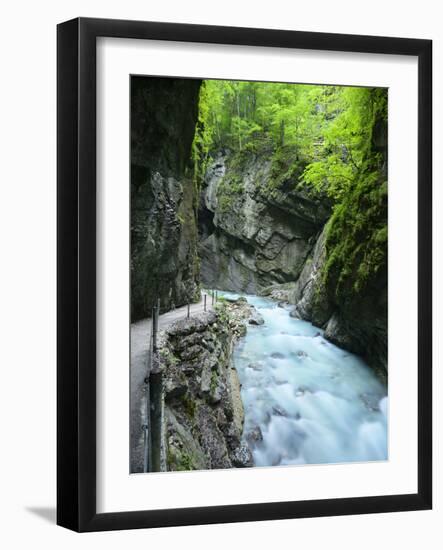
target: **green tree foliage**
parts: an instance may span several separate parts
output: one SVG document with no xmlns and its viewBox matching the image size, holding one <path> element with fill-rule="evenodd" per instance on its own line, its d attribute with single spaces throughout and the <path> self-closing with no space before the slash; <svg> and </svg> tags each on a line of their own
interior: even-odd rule
<svg viewBox="0 0 443 550">
<path fill-rule="evenodd" d="M 373 88 L 257 82 L 206 80 L 201 86 L 199 116 L 193 149 L 197 178 L 203 174 L 211 153 L 223 149 L 231 150 L 230 166 L 239 166 L 252 155 L 266 155 L 271 161 L 271 179 L 267 184 L 269 193 L 278 188 L 287 191 L 301 186 L 329 196 L 334 205 L 333 215 L 328 225 L 326 277 L 336 296 L 345 288 L 356 293 L 363 292 L 368 283 L 386 264 L 387 232 L 387 185 L 381 165 L 387 161 L 374 145 L 374 128 L 376 124 L 387 124 L 387 90 Z M 231 177 L 222 183 L 228 209 L 230 197 L 242 190 L 242 183 Z"/>
<path fill-rule="evenodd" d="M 324 191 L 334 199 L 339 200 L 348 190 L 351 183 L 361 170 L 370 138 L 375 110 L 386 107 L 386 92 L 369 88 L 314 85 L 302 85 L 281 83 L 205 80 L 200 91 L 200 112 L 194 144 L 194 159 L 201 173 L 211 151 L 227 148 L 233 152 L 244 155 L 249 153 L 268 154 L 275 163 L 276 181 L 277 186 L 284 180 L 283 175 L 294 176 L 294 185 L 307 184 L 319 191 Z"/>
<path fill-rule="evenodd" d="M 307 166 L 303 175 L 304 181 L 311 184 L 318 189 L 326 191 L 330 196 L 339 201 L 349 190 L 355 180 L 363 169 L 363 163 L 367 159 L 370 145 L 375 115 L 382 111 L 386 112 L 386 104 L 387 98 L 385 90 L 368 88 L 334 87 L 328 94 L 328 98 L 322 113 L 320 121 L 320 139 L 317 147 L 314 161 Z"/>
<path fill-rule="evenodd" d="M 310 147 L 311 126 L 316 114 L 310 97 L 319 86 L 311 86 L 276 83 L 208 80 L 203 83 L 200 99 L 200 108 L 203 123 L 198 131 L 205 135 L 199 137 L 216 149 L 226 147 L 236 152 L 247 151 L 258 152 L 275 150 L 286 145 L 292 146 L 295 153 Z"/>
</svg>

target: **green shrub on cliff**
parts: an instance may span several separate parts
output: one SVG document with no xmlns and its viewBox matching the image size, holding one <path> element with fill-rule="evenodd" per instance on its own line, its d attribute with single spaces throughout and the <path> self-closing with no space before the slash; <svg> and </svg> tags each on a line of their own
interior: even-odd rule
<svg viewBox="0 0 443 550">
<path fill-rule="evenodd" d="M 342 192 L 338 194 L 339 199 L 335 205 L 333 214 L 328 223 L 326 242 L 327 259 L 324 269 L 324 276 L 328 291 L 335 303 L 356 302 L 360 297 L 372 292 L 378 281 L 387 279 L 387 242 L 388 236 L 387 225 L 388 191 L 386 175 L 387 107 L 387 96 L 385 90 L 370 90 L 365 99 L 366 104 L 364 138 L 360 137 L 359 155 L 361 158 L 359 170 L 354 178 L 343 186 Z"/>
<path fill-rule="evenodd" d="M 244 186 L 241 177 L 233 171 L 229 171 L 227 175 L 220 181 L 217 187 L 217 196 L 218 206 L 221 212 L 226 212 L 231 208 L 236 198 L 242 196 L 244 191 Z"/>
<path fill-rule="evenodd" d="M 380 271 L 386 269 L 387 257 L 387 182 L 379 179 L 375 173 L 362 175 L 341 203 L 337 205 L 329 222 L 326 241 L 327 258 L 324 275 L 326 284 L 336 302 L 340 302 L 348 298 L 349 294 L 360 295 L 366 291 L 369 281 L 378 275 Z"/>
</svg>

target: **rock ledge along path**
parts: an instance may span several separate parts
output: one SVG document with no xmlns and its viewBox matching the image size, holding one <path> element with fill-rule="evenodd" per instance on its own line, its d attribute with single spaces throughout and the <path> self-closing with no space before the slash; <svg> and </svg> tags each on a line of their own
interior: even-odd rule
<svg viewBox="0 0 443 550">
<path fill-rule="evenodd" d="M 146 393 L 147 387 L 144 380 L 148 375 L 148 359 L 151 330 L 151 318 L 147 318 L 131 324 L 130 351 L 131 351 L 130 372 L 130 434 L 131 438 L 130 447 L 130 473 L 143 473 L 144 449 L 143 443 L 144 439 L 142 427 L 145 422 Z M 159 315 L 159 330 L 163 330 L 172 323 L 187 316 L 187 305 Z M 196 303 L 190 304 L 190 316 L 204 312 L 204 293 L 202 293 L 200 301 Z M 213 309 L 211 296 L 207 293 L 207 311 Z"/>
</svg>

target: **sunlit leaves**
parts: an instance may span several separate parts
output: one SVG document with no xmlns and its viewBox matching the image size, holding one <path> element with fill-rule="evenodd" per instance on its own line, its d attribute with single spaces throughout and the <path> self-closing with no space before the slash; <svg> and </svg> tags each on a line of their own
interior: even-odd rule
<svg viewBox="0 0 443 550">
<path fill-rule="evenodd" d="M 300 174 L 292 186 L 307 185 L 327 194 L 337 202 L 347 193 L 352 182 L 360 172 L 370 144 L 374 117 L 376 112 L 386 112 L 386 93 L 372 88 L 257 82 L 206 80 L 201 87 L 198 123 L 194 143 L 194 158 L 198 160 L 200 167 L 204 166 L 210 152 L 226 148 L 234 152 L 248 152 L 267 155 L 272 158 L 280 152 L 284 152 L 284 172 Z M 291 164 L 304 167 L 301 176 L 299 170 L 290 170 Z"/>
</svg>

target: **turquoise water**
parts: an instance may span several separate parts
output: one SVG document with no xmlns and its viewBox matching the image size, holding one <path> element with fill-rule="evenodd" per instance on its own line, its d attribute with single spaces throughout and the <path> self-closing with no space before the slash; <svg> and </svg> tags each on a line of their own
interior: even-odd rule
<svg viewBox="0 0 443 550">
<path fill-rule="evenodd" d="M 244 439 L 248 442 L 256 466 L 333 463 L 386 460 L 388 456 L 387 445 L 387 389 L 360 358 L 328 342 L 323 336 L 323 331 L 308 322 L 291 318 L 288 310 L 267 299 L 255 296 L 246 296 L 248 302 L 255 306 L 266 322 L 259 326 L 248 325 L 248 333 L 238 344 L 234 352 L 234 361 L 242 386 L 241 390 L 245 413 Z"/>
</svg>

